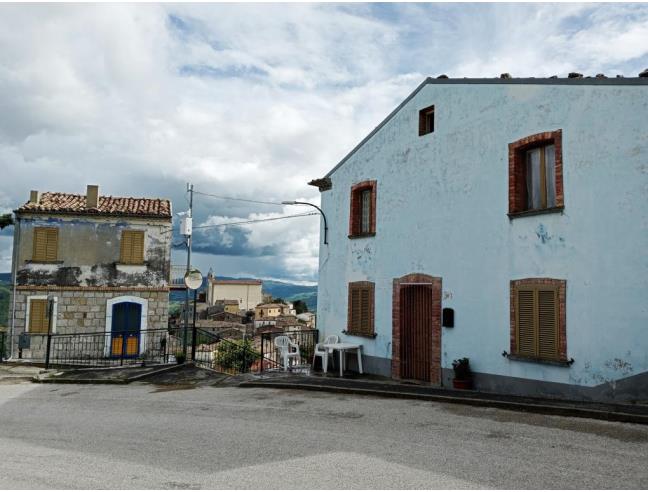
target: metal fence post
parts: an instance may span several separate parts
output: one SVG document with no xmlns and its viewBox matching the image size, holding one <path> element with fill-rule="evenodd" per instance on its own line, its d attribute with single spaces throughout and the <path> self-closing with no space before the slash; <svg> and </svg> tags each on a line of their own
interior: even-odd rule
<svg viewBox="0 0 648 492">
<path fill-rule="evenodd" d="M 48 327 L 46 349 L 46 353 L 45 370 L 49 369 L 50 360 L 51 340 L 52 335 L 51 330 L 53 310 L 54 301 L 48 295 L 48 306 L 47 304 L 48 311 Z"/>
<path fill-rule="evenodd" d="M 120 362 L 120 366 L 123 366 L 123 362 L 126 349 L 127 340 L 126 333 L 127 332 L 123 331 L 121 332 L 122 348 L 121 346 Z"/>
<path fill-rule="evenodd" d="M 259 371 L 257 372 L 261 373 L 263 372 L 264 358 L 265 353 L 264 348 L 264 342 L 265 338 L 263 332 L 261 335 L 261 357 L 259 367 Z"/>
<path fill-rule="evenodd" d="M 196 348 L 197 337 L 196 322 L 196 315 L 197 293 L 198 289 L 194 289 L 193 310 L 193 316 L 192 339 L 191 360 L 195 362 Z"/>
</svg>

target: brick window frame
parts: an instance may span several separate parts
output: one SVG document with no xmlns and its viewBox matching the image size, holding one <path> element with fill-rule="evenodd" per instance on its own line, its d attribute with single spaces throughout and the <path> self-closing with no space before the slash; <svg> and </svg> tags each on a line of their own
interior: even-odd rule
<svg viewBox="0 0 648 492">
<path fill-rule="evenodd" d="M 523 360 L 525 359 L 539 362 L 560 363 L 569 364 L 567 357 L 566 311 L 566 280 L 547 278 L 525 278 L 510 281 L 510 357 Z M 558 327 L 557 354 L 555 358 L 539 357 L 541 356 L 532 357 L 520 354 L 518 347 L 517 316 L 517 293 L 520 288 L 541 288 L 544 286 L 549 287 L 557 290 L 557 307 L 558 311 L 557 320 Z"/>
<path fill-rule="evenodd" d="M 392 378 L 401 379 L 401 288 L 407 284 L 426 284 L 432 291 L 432 347 L 430 375 L 430 383 L 440 385 L 442 381 L 441 374 L 441 310 L 442 278 L 420 273 L 411 273 L 399 278 L 393 278 L 392 309 Z"/>
<path fill-rule="evenodd" d="M 375 338 L 375 286 L 374 282 L 366 281 L 358 281 L 354 282 L 349 282 L 348 287 L 347 328 L 342 332 L 348 335 Z M 354 313 L 354 307 L 353 296 L 357 294 L 359 303 L 362 303 L 362 299 L 363 293 L 366 297 L 366 319 L 360 318 L 354 318 L 354 316 L 361 316 L 362 306 L 357 307 L 359 311 Z"/>
<path fill-rule="evenodd" d="M 543 213 L 559 212 L 563 210 L 564 206 L 563 177 L 562 138 L 562 129 L 548 131 L 527 136 L 508 145 L 509 170 L 509 208 L 508 215 L 512 218 L 519 216 Z M 526 161 L 526 152 L 534 148 L 553 144 L 555 148 L 555 206 L 547 208 L 529 210 L 527 206 Z"/>
<path fill-rule="evenodd" d="M 377 190 L 377 180 L 367 180 L 355 184 L 351 187 L 349 225 L 349 238 L 356 238 L 374 236 L 376 232 L 376 212 Z M 361 232 L 362 192 L 369 189 L 371 193 L 370 204 L 369 232 Z"/>
</svg>

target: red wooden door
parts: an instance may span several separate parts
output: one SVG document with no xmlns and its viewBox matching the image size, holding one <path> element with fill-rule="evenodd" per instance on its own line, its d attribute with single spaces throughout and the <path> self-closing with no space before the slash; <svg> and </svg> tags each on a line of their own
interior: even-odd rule
<svg viewBox="0 0 648 492">
<path fill-rule="evenodd" d="M 432 330 L 433 292 L 431 286 L 418 285 L 402 286 L 400 295 L 401 329 L 401 379 L 413 379 L 425 381 L 431 381 L 432 354 Z"/>
</svg>

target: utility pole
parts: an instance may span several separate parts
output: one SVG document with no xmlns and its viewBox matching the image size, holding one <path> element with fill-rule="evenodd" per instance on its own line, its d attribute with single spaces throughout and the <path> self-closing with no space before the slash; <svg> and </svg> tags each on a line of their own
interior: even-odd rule
<svg viewBox="0 0 648 492">
<path fill-rule="evenodd" d="M 187 250 L 187 259 L 186 274 L 190 273 L 191 267 L 192 232 L 192 218 L 193 196 L 193 184 L 187 184 L 187 191 L 189 194 L 189 210 L 184 220 L 186 220 L 185 225 L 182 231 L 186 238 Z M 186 358 L 187 350 L 187 345 L 189 321 L 189 309 L 190 297 L 189 288 L 186 287 L 185 303 L 184 310 L 184 322 L 183 345 L 183 352 Z"/>
</svg>

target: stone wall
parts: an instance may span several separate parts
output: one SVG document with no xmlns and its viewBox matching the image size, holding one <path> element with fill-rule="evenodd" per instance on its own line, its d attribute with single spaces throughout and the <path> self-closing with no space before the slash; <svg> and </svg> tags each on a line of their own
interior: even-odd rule
<svg viewBox="0 0 648 492">
<path fill-rule="evenodd" d="M 18 337 L 21 333 L 25 332 L 29 317 L 29 301 L 33 298 L 42 298 L 50 294 L 56 297 L 54 320 L 52 327 L 54 333 L 62 334 L 79 332 L 90 333 L 106 332 L 107 309 L 108 302 L 114 298 L 127 296 L 146 300 L 148 305 L 146 315 L 147 323 L 145 327 L 149 330 L 168 328 L 168 291 L 164 290 L 145 291 L 141 290 L 121 290 L 99 289 L 94 290 L 80 289 L 69 290 L 19 289 L 16 294 L 16 306 L 13 347 L 17 351 Z M 40 346 L 39 337 L 31 337 L 33 346 Z"/>
</svg>

